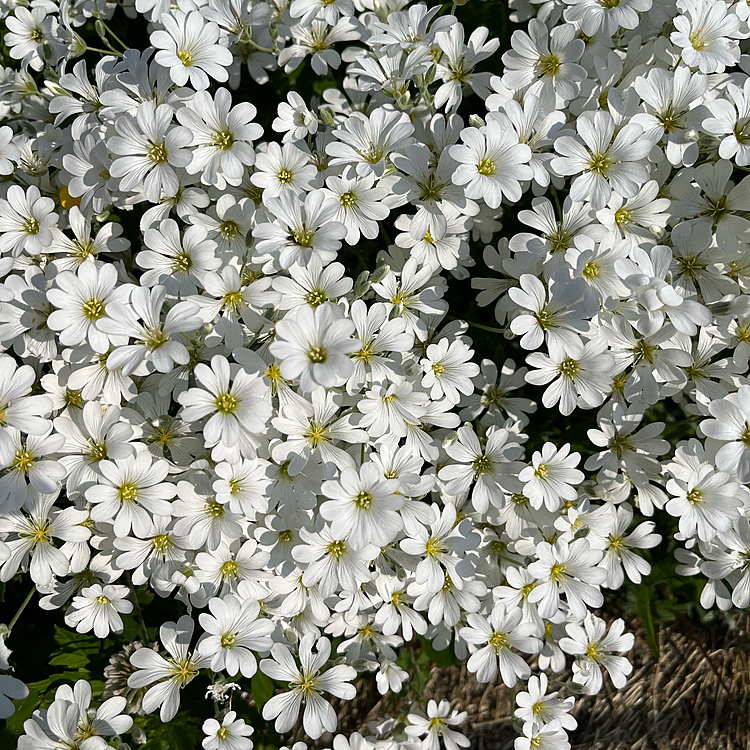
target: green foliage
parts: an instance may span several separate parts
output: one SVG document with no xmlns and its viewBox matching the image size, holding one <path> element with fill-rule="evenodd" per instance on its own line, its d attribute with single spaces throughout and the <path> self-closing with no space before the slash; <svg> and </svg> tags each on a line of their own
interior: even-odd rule
<svg viewBox="0 0 750 750">
<path fill-rule="evenodd" d="M 196 717 L 192 712 L 181 710 L 171 722 L 165 724 L 161 722 L 158 713 L 136 718 L 136 724 L 144 730 L 148 738 L 146 744 L 139 746 L 142 750 L 193 750 L 200 748 L 202 740 L 205 736 L 202 730 L 203 719 Z"/>
<path fill-rule="evenodd" d="M 418 637 L 422 647 L 422 651 L 428 658 L 430 662 L 435 664 L 440 667 L 446 667 L 459 665 L 463 662 L 456 657 L 451 644 L 445 649 L 441 650 L 436 650 L 430 641 L 421 636 Z"/>
<path fill-rule="evenodd" d="M 653 620 L 651 605 L 652 589 L 647 585 L 643 583 L 638 586 L 636 596 L 638 611 L 646 633 L 646 637 L 650 652 L 654 658 L 658 660 L 660 655 L 659 647 Z"/>
<path fill-rule="evenodd" d="M 273 681 L 267 676 L 259 670 L 258 670 L 251 680 L 252 694 L 259 712 L 263 707 L 274 694 L 275 687 Z"/>
</svg>

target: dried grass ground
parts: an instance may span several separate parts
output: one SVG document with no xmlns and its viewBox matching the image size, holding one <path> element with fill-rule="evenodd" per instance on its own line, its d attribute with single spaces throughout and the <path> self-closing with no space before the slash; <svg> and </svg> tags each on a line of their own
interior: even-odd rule
<svg viewBox="0 0 750 750">
<path fill-rule="evenodd" d="M 634 670 L 625 688 L 617 692 L 605 678 L 605 689 L 597 696 L 579 698 L 573 712 L 580 726 L 570 737 L 573 750 L 750 750 L 750 618 L 743 618 L 742 625 L 733 631 L 723 625 L 700 629 L 686 620 L 659 632 L 660 657 L 657 663 L 649 651 L 644 633 L 636 619 L 629 624 L 636 632 L 636 644 L 631 657 Z M 481 687 L 463 666 L 435 670 L 427 691 L 430 697 L 451 699 L 455 706 L 469 712 L 467 726 L 474 750 L 511 750 L 516 734 L 511 721 L 511 693 L 498 680 Z"/>
<path fill-rule="evenodd" d="M 579 727 L 570 737 L 573 750 L 750 750 L 750 617 L 742 617 L 730 628 L 722 622 L 704 628 L 683 620 L 658 632 L 660 659 L 656 661 L 648 649 L 645 633 L 636 617 L 628 620 L 628 628 L 637 635 L 631 658 L 634 669 L 626 687 L 617 692 L 605 677 L 605 687 L 599 695 L 590 697 L 579 696 L 574 712 Z M 511 716 L 511 692 L 496 680 L 480 686 L 464 666 L 433 669 L 424 694 L 425 699 L 450 699 L 454 707 L 469 714 L 464 730 L 472 740 L 472 750 L 512 750 L 516 733 Z M 354 701 L 359 705 L 342 707 L 339 731 L 365 730 L 366 723 L 359 727 L 350 725 L 352 716 L 360 716 L 370 708 L 368 720 L 383 712 L 376 695 L 367 696 L 366 691 Z M 561 676 L 566 681 L 570 673 Z"/>
</svg>

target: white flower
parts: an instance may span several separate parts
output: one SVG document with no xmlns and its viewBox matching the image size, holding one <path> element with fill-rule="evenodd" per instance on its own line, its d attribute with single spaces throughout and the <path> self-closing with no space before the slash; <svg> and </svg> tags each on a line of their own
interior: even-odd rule
<svg viewBox="0 0 750 750">
<path fill-rule="evenodd" d="M 670 36 L 670 40 L 681 49 L 682 60 L 690 67 L 699 67 L 702 73 L 723 73 L 726 66 L 734 66 L 739 60 L 739 44 L 735 39 L 743 35 L 739 32 L 739 18 L 733 13 L 728 13 L 728 6 L 721 0 L 710 2 L 703 0 L 681 0 L 680 7 L 685 15 L 678 15 L 673 22 L 676 29 Z"/>
<path fill-rule="evenodd" d="M 607 577 L 606 571 L 596 566 L 602 558 L 602 552 L 591 548 L 590 543 L 582 538 L 569 543 L 562 538 L 553 545 L 547 542 L 540 542 L 536 548 L 537 561 L 528 566 L 529 572 L 541 582 L 529 594 L 529 601 L 538 604 L 539 615 L 544 618 L 550 618 L 557 612 L 560 606 L 559 599 L 560 593 L 565 593 L 570 611 L 581 620 L 587 613 L 586 605 L 597 607 L 603 603 L 603 597 L 598 587 Z"/>
<path fill-rule="evenodd" d="M 570 750 L 571 746 L 563 729 L 558 721 L 554 720 L 547 724 L 541 724 L 536 721 L 528 721 L 523 724 L 523 736 L 514 739 L 514 750 Z"/>
<path fill-rule="evenodd" d="M 322 596 L 329 596 L 339 588 L 350 591 L 356 590 L 360 584 L 371 579 L 368 562 L 378 556 L 380 549 L 371 544 L 356 550 L 344 540 L 334 538 L 329 529 L 325 528 L 318 533 L 312 533 L 301 527 L 300 536 L 303 543 L 293 548 L 292 555 L 298 563 L 307 564 L 302 577 L 302 584 L 309 588 L 318 583 Z"/>
<path fill-rule="evenodd" d="M 14 168 L 12 162 L 16 160 L 20 157 L 20 151 L 12 141 L 14 134 L 10 127 L 3 125 L 0 129 L 0 174 L 4 175 L 8 175 L 12 173 Z"/>
<path fill-rule="evenodd" d="M 511 89 L 526 89 L 526 96 L 537 96 L 545 107 L 554 107 L 557 97 L 566 102 L 576 97 L 579 84 L 586 76 L 586 70 L 577 63 L 584 51 L 585 46 L 580 39 L 575 38 L 576 28 L 571 24 L 557 25 L 550 31 L 542 20 L 533 17 L 528 24 L 528 34 L 519 29 L 513 32 L 511 39 L 512 48 L 502 56 L 506 69 L 502 79 L 504 85 Z"/>
<path fill-rule="evenodd" d="M 588 342 L 578 354 L 569 354 L 558 349 L 554 352 L 550 346 L 550 356 L 535 352 L 527 357 L 527 364 L 540 369 L 529 371 L 526 375 L 526 381 L 535 385 L 542 385 L 552 382 L 542 396 L 542 402 L 545 407 L 549 408 L 559 403 L 560 413 L 566 416 L 572 413 L 579 404 L 583 408 L 592 408 L 600 405 L 611 388 L 611 382 L 615 363 L 614 358 L 607 350 L 607 342 L 603 339 L 595 339 Z"/>
<path fill-rule="evenodd" d="M 150 287 L 158 284 L 164 286 L 168 293 L 178 296 L 184 297 L 197 291 L 197 284 L 203 285 L 205 274 L 219 269 L 221 261 L 215 257 L 216 243 L 207 238 L 207 229 L 200 225 L 194 225 L 187 228 L 181 238 L 177 223 L 171 219 L 165 219 L 159 225 L 158 230 L 150 227 L 144 234 L 144 241 L 149 250 L 142 250 L 136 257 L 136 261 L 141 268 L 147 269 L 141 278 L 141 286 Z"/>
<path fill-rule="evenodd" d="M 279 102 L 277 110 L 278 114 L 272 124 L 273 130 L 284 134 L 282 139 L 284 143 L 302 140 L 308 135 L 317 133 L 319 123 L 318 119 L 305 103 L 303 98 L 296 91 L 289 91 L 287 95 L 287 102 Z"/>
<path fill-rule="evenodd" d="M 532 675 L 527 684 L 526 691 L 522 691 L 517 694 L 515 700 L 517 707 L 513 714 L 524 722 L 536 722 L 543 725 L 558 722 L 564 729 L 573 730 L 577 727 L 577 720 L 568 714 L 574 705 L 575 700 L 572 696 L 565 699 L 557 698 L 557 691 L 547 693 L 548 683 L 548 676 L 543 672 L 538 676 Z"/>
<path fill-rule="evenodd" d="M 57 287 L 49 290 L 46 296 L 57 309 L 48 316 L 47 323 L 50 328 L 59 332 L 60 342 L 67 346 L 75 346 L 87 340 L 95 351 L 104 353 L 109 351 L 110 343 L 116 346 L 126 343 L 126 338 L 121 335 L 109 336 L 97 328 L 97 322 L 105 316 L 106 306 L 111 302 L 123 303 L 127 301 L 128 291 L 124 286 L 117 287 L 118 281 L 116 269 L 113 265 L 107 264 L 99 268 L 93 263 L 82 263 L 76 272 L 64 271 L 57 276 L 55 280 Z"/>
<path fill-rule="evenodd" d="M 386 160 L 392 151 L 401 150 L 411 145 L 413 141 L 411 135 L 414 129 L 406 113 L 389 111 L 379 108 L 369 117 L 359 112 L 353 112 L 340 128 L 334 129 L 333 134 L 337 140 L 327 145 L 325 152 L 334 158 L 330 161 L 332 166 L 354 164 L 359 177 L 369 176 L 382 177 L 386 166 Z"/>
<path fill-rule="evenodd" d="M 275 628 L 274 623 L 269 620 L 258 619 L 260 608 L 257 602 L 251 599 L 243 602 L 233 595 L 227 595 L 222 599 L 213 597 L 208 603 L 211 614 L 201 613 L 199 617 L 200 626 L 208 633 L 198 642 L 197 651 L 200 655 L 210 659 L 210 668 L 216 672 L 225 671 L 230 675 L 241 674 L 247 678 L 251 678 L 257 670 L 256 660 L 253 651 L 268 652 L 273 644 L 271 636 Z"/>
<path fill-rule="evenodd" d="M 740 482 L 750 481 L 750 386 L 741 385 L 737 391 L 723 398 L 712 401 L 707 408 L 714 419 L 704 420 L 700 425 L 701 431 L 709 437 L 723 443 L 716 455 L 716 464 L 721 471 L 736 472 Z"/>
<path fill-rule="evenodd" d="M 331 176 L 326 179 L 326 188 L 323 192 L 337 208 L 332 220 L 342 223 L 346 228 L 345 240 L 350 245 L 355 245 L 359 240 L 361 235 L 369 239 L 374 239 L 380 231 L 379 222 L 387 218 L 390 212 L 388 205 L 382 201 L 390 194 L 386 187 L 374 187 L 375 174 L 355 175 L 353 167 L 347 167 L 341 176 Z"/>
<path fill-rule="evenodd" d="M 490 427 L 487 433 L 486 442 L 482 444 L 472 428 L 467 424 L 457 430 L 458 441 L 445 447 L 446 452 L 456 463 L 445 466 L 437 473 L 440 479 L 446 481 L 446 491 L 452 495 L 459 495 L 468 490 L 472 483 L 474 484 L 471 497 L 473 506 L 478 513 L 486 513 L 490 504 L 500 509 L 505 503 L 505 496 L 502 486 L 502 477 L 516 471 L 519 465 L 513 461 L 521 455 L 521 446 L 512 440 L 510 434 L 506 429 Z"/>
<path fill-rule="evenodd" d="M 660 140 L 665 134 L 668 139 L 666 149 L 667 159 L 675 166 L 681 165 L 692 166 L 698 158 L 699 148 L 696 139 L 687 136 L 689 132 L 698 129 L 707 110 L 699 104 L 707 88 L 707 78 L 699 73 L 693 74 L 687 66 L 680 66 L 672 73 L 658 67 L 652 68 L 646 76 L 639 76 L 634 82 L 634 88 L 647 106 L 647 112 L 637 112 L 631 121 L 643 126 L 647 133 L 654 132 Z"/>
<path fill-rule="evenodd" d="M 193 136 L 188 128 L 172 125 L 173 108 L 167 104 L 156 105 L 148 100 L 138 107 L 135 117 L 123 114 L 114 121 L 118 135 L 111 137 L 108 141 L 109 150 L 120 157 L 112 161 L 109 171 L 111 175 L 120 179 L 119 190 L 128 191 L 142 188 L 147 199 L 154 203 L 159 201 L 163 193 L 173 195 L 179 190 L 179 182 L 175 168 L 185 167 L 190 163 L 191 155 L 186 147 L 191 143 Z"/>
<path fill-rule="evenodd" d="M 635 29 L 639 23 L 639 12 L 643 13 L 650 10 L 652 6 L 652 0 L 625 0 L 611 7 L 596 0 L 564 0 L 570 7 L 565 10 L 565 19 L 571 22 L 580 21 L 581 29 L 583 33 L 590 37 L 595 35 L 599 30 L 608 37 L 614 35 L 620 28 L 629 29 Z"/>
<path fill-rule="evenodd" d="M 13 427 L 23 433 L 33 435 L 44 435 L 49 431 L 50 421 L 41 415 L 48 415 L 52 408 L 52 400 L 47 395 L 30 395 L 37 376 L 30 365 L 17 366 L 13 358 L 4 354 L 0 359 L 0 428 Z M 3 429 L 0 433 L 0 442 L 10 443 L 9 437 Z"/>
<path fill-rule="evenodd" d="M 48 44 L 55 40 L 58 23 L 54 15 L 49 15 L 49 9 L 41 7 L 35 7 L 31 9 L 22 6 L 14 8 L 14 14 L 7 17 L 6 24 L 8 31 L 5 42 L 9 49 L 11 57 L 29 65 L 35 70 L 40 71 L 44 66 L 44 42 Z"/>
<path fill-rule="evenodd" d="M 226 47 L 218 43 L 221 29 L 214 23 L 205 21 L 200 12 L 194 11 L 186 13 L 177 10 L 162 14 L 159 20 L 166 30 L 155 30 L 150 37 L 151 44 L 157 49 L 155 61 L 169 70 L 172 80 L 178 85 L 182 86 L 189 82 L 197 90 L 209 88 L 209 77 L 222 82 L 227 80 L 228 74 L 226 67 L 232 64 L 232 54 Z"/>
<path fill-rule="evenodd" d="M 377 577 L 376 582 L 377 590 L 383 601 L 376 613 L 374 623 L 382 628 L 383 635 L 394 635 L 400 628 L 406 642 L 411 641 L 414 631 L 423 636 L 427 629 L 427 624 L 422 616 L 411 608 L 410 598 L 406 592 L 406 584 L 396 578 L 381 575 Z"/>
<path fill-rule="evenodd" d="M 546 442 L 541 452 L 535 451 L 532 457 L 532 465 L 522 469 L 517 478 L 524 483 L 523 492 L 529 499 L 533 507 L 538 508 L 544 504 L 550 511 L 555 511 L 566 501 L 574 501 L 578 494 L 574 487 L 583 481 L 585 475 L 576 468 L 580 460 L 580 454 L 576 452 L 570 453 L 570 444 L 565 444 L 558 450 L 553 443 Z"/>
<path fill-rule="evenodd" d="M 422 738 L 421 745 L 422 750 L 439 750 L 441 738 L 447 750 L 456 750 L 470 746 L 469 738 L 454 729 L 462 724 L 468 716 L 466 712 L 451 711 L 450 702 L 442 699 L 439 704 L 431 698 L 428 702 L 426 716 L 421 712 L 412 711 L 407 717 L 406 734 L 411 738 Z"/>
<path fill-rule="evenodd" d="M 437 109 L 445 106 L 447 111 L 454 111 L 462 102 L 464 85 L 470 87 L 474 92 L 483 97 L 489 93 L 488 85 L 490 76 L 485 72 L 474 72 L 476 65 L 492 55 L 500 45 L 500 39 L 487 39 L 490 30 L 482 26 L 474 29 L 466 43 L 464 27 L 461 23 L 453 23 L 448 30 L 436 30 L 435 41 L 442 53 L 437 66 L 437 75 L 444 81 L 435 93 L 434 105 Z"/>
<path fill-rule="evenodd" d="M 202 726 L 203 732 L 207 735 L 202 742 L 202 747 L 206 750 L 252 750 L 253 743 L 249 738 L 254 732 L 253 727 L 245 723 L 243 719 L 238 719 L 235 711 L 228 711 L 220 722 L 212 718 L 205 720 Z"/>
<path fill-rule="evenodd" d="M 313 256 L 317 256 L 323 264 L 334 260 L 341 245 L 340 240 L 348 233 L 345 225 L 334 219 L 339 215 L 337 205 L 332 201 L 326 199 L 321 191 L 309 192 L 303 201 L 292 191 L 286 191 L 278 197 L 267 198 L 268 208 L 274 212 L 277 223 L 265 223 L 257 225 L 253 231 L 253 236 L 261 241 L 256 243 L 254 261 L 263 262 L 269 259 L 277 262 L 283 269 L 288 269 L 296 263 L 306 267 Z"/>
<path fill-rule="evenodd" d="M 491 681 L 499 669 L 503 683 L 509 687 L 515 686 L 518 678 L 527 679 L 530 675 L 530 670 L 526 662 L 511 650 L 513 648 L 526 653 L 536 653 L 541 650 L 542 642 L 531 635 L 537 630 L 535 624 L 521 622 L 523 615 L 521 608 L 506 609 L 505 604 L 499 603 L 493 607 L 488 620 L 476 613 L 469 613 L 467 617 L 468 627 L 461 628 L 460 636 L 469 643 L 483 647 L 471 656 L 467 663 L 468 670 L 476 674 L 478 682 L 483 683 Z"/>
<path fill-rule="evenodd" d="M 733 520 L 740 514 L 741 501 L 738 496 L 739 484 L 731 478 L 728 473 L 715 470 L 713 466 L 704 464 L 686 480 L 676 477 L 667 482 L 667 491 L 673 496 L 665 507 L 668 513 L 678 518 L 680 533 L 689 538 L 697 534 L 698 538 L 705 542 L 711 542 L 716 536 L 731 530 Z"/>
<path fill-rule="evenodd" d="M 476 548 L 480 540 L 479 535 L 472 531 L 471 521 L 465 518 L 456 524 L 457 513 L 456 508 L 452 503 L 446 503 L 442 510 L 433 504 L 434 517 L 429 530 L 420 524 L 413 534 L 399 542 L 401 549 L 410 554 L 421 558 L 416 568 L 415 581 L 419 584 L 425 584 L 428 592 L 437 593 L 444 585 L 446 575 L 449 575 L 455 587 L 460 590 L 464 587 L 466 579 L 470 579 L 474 573 L 472 560 L 461 554 Z"/>
<path fill-rule="evenodd" d="M 565 652 L 577 656 L 574 665 L 574 682 L 583 685 L 586 693 L 590 695 L 598 693 L 602 686 L 602 668 L 607 671 L 615 687 L 621 688 L 625 685 L 627 677 L 632 671 L 632 666 L 625 657 L 612 655 L 613 652 L 627 652 L 634 646 L 634 635 L 630 633 L 624 634 L 625 624 L 622 618 L 614 621 L 608 631 L 605 621 L 589 613 L 583 621 L 583 627 L 576 623 L 570 623 L 565 627 L 569 636 L 560 640 L 561 647 Z"/>
<path fill-rule="evenodd" d="M 421 383 L 423 387 L 430 390 L 431 398 L 435 400 L 443 396 L 451 403 L 455 404 L 459 402 L 461 394 L 468 395 L 473 393 L 474 387 L 471 379 L 479 373 L 479 366 L 469 361 L 473 353 L 471 349 L 459 339 L 449 343 L 448 338 L 443 338 L 438 343 L 428 345 L 426 352 L 426 357 L 421 361 L 421 366 L 424 373 Z"/>
<path fill-rule="evenodd" d="M 4 558 L 0 572 L 0 581 L 7 582 L 14 576 L 20 567 L 29 571 L 32 580 L 40 586 L 48 586 L 52 581 L 54 576 L 63 577 L 69 574 L 70 564 L 68 556 L 54 545 L 53 540 L 57 538 L 67 542 L 85 542 L 91 535 L 90 529 L 80 525 L 88 519 L 88 512 L 71 506 L 61 510 L 53 506 L 58 494 L 42 495 L 34 490 L 30 490 L 23 510 L 7 512 L 0 519 L 0 531 L 6 534 L 5 541 L 0 549 L 0 557 Z"/>
<path fill-rule="evenodd" d="M 599 110 L 595 112 L 584 111 L 575 122 L 580 141 L 568 136 L 562 136 L 555 141 L 555 149 L 560 156 L 551 161 L 551 168 L 561 175 L 578 175 L 571 185 L 570 194 L 571 199 L 578 202 L 589 200 L 596 211 L 605 207 L 613 191 L 625 198 L 633 198 L 648 178 L 648 169 L 643 161 L 653 146 L 655 140 L 639 125 L 632 121 L 615 132 L 615 120 L 609 112 Z"/>
<path fill-rule="evenodd" d="M 750 162 L 750 79 L 746 79 L 742 90 L 734 84 L 728 84 L 727 89 L 731 102 L 724 99 L 718 99 L 711 102 L 709 107 L 714 117 L 704 119 L 702 123 L 703 129 L 710 134 L 721 138 L 721 143 L 719 147 L 719 155 L 723 159 L 734 160 L 738 166 L 747 166 Z"/>
<path fill-rule="evenodd" d="M 9 426 L 5 431 L 6 440 L 0 441 L 0 465 L 8 470 L 0 479 L 0 499 L 6 510 L 20 508 L 25 501 L 29 484 L 42 494 L 52 494 L 60 489 L 60 484 L 67 474 L 65 469 L 53 456 L 59 451 L 65 441 L 63 436 L 53 433 L 37 436 L 29 435 L 23 440 L 19 431 Z"/>
<path fill-rule="evenodd" d="M 226 358 L 216 354 L 211 360 L 210 367 L 202 362 L 195 366 L 195 376 L 201 387 L 191 388 L 179 395 L 178 400 L 183 406 L 182 419 L 191 422 L 211 416 L 202 429 L 207 447 L 212 447 L 220 443 L 230 448 L 238 444 L 243 437 L 260 434 L 272 412 L 271 405 L 267 397 L 268 389 L 257 373 L 249 373 L 237 365 L 231 366 Z"/>
<path fill-rule="evenodd" d="M 101 639 L 105 638 L 110 632 L 121 633 L 124 626 L 120 614 L 129 614 L 133 608 L 133 604 L 127 598 L 130 592 L 126 586 L 93 584 L 95 585 L 83 589 L 79 595 L 73 598 L 71 606 L 65 617 L 66 624 L 74 626 L 79 633 L 85 633 L 93 630 L 95 635 Z"/>
<path fill-rule="evenodd" d="M 510 128 L 504 128 L 495 120 L 491 120 L 481 128 L 466 128 L 460 132 L 464 144 L 450 147 L 450 156 L 460 164 L 453 174 L 453 182 L 458 185 L 465 186 L 466 197 L 473 199 L 482 199 L 491 208 L 498 208 L 504 198 L 511 202 L 516 202 L 521 198 L 522 192 L 520 181 L 533 179 L 534 173 L 528 163 L 531 158 L 531 150 L 528 145 L 519 143 L 517 134 Z"/>
<path fill-rule="evenodd" d="M 313 739 L 319 738 L 324 731 L 333 732 L 337 725 L 336 715 L 332 707 L 322 696 L 323 691 L 342 699 L 351 700 L 356 696 L 356 689 L 349 683 L 356 675 L 356 671 L 349 665 L 338 665 L 322 672 L 329 659 L 331 647 L 329 639 L 321 638 L 316 641 L 314 635 L 306 634 L 299 643 L 299 667 L 287 647 L 276 642 L 272 649 L 273 659 L 264 659 L 261 663 L 261 670 L 274 680 L 288 683 L 290 691 L 274 696 L 263 706 L 262 715 L 265 720 L 276 719 L 274 726 L 277 732 L 285 732 L 291 729 L 298 719 L 300 708 L 304 701 L 303 725 L 306 733 Z M 317 647 L 317 653 L 313 653 L 313 646 Z"/>
<path fill-rule="evenodd" d="M 310 163 L 309 154 L 292 143 L 286 143 L 283 147 L 273 142 L 268 144 L 266 150 L 256 154 L 255 164 L 256 168 L 251 177 L 252 184 L 262 189 L 263 203 L 268 204 L 269 199 L 278 197 L 285 194 L 299 194 L 309 191 L 317 174 L 316 166 Z"/>
<path fill-rule="evenodd" d="M 362 465 L 358 471 L 344 467 L 338 480 L 323 482 L 321 492 L 332 501 L 320 505 L 320 515 L 331 523 L 331 534 L 350 543 L 354 549 L 361 549 L 370 544 L 383 547 L 390 543 L 404 525 L 397 512 L 405 502 L 397 492 L 399 484 L 396 479 L 384 479 L 377 468 L 371 461 Z"/>
<path fill-rule="evenodd" d="M 86 492 L 86 499 L 95 505 L 90 514 L 95 521 L 113 520 L 115 532 L 118 536 L 126 536 L 132 528 L 138 536 L 147 534 L 151 526 L 151 515 L 172 516 L 172 505 L 168 501 L 176 495 L 177 487 L 173 484 L 165 481 L 169 468 L 167 461 L 163 459 L 154 461 L 149 451 L 141 451 L 134 458 L 130 457 L 113 461 L 101 461 L 97 467 L 102 476 L 101 483 L 88 488 Z"/>
<path fill-rule="evenodd" d="M 11 252 L 15 257 L 25 252 L 31 255 L 37 255 L 52 244 L 53 238 L 52 228 L 57 224 L 59 217 L 54 211 L 54 202 L 48 197 L 42 196 L 38 188 L 32 184 L 24 191 L 19 185 L 11 185 L 7 191 L 7 197 L 0 200 L 0 250 L 4 253 Z"/>
<path fill-rule="evenodd" d="M 290 28 L 295 43 L 286 46 L 278 56 L 278 64 L 283 67 L 285 72 L 289 73 L 296 69 L 307 55 L 311 55 L 311 67 L 317 76 L 323 76 L 327 74 L 329 66 L 335 69 L 339 67 L 341 60 L 340 54 L 333 49 L 333 44 L 357 38 L 359 34 L 356 26 L 351 19 L 345 17 L 339 19 L 333 27 L 323 20 L 317 18 L 308 26 L 298 24 Z"/>
<path fill-rule="evenodd" d="M 357 342 L 350 337 L 354 330 L 353 322 L 339 313 L 340 309 L 328 302 L 313 309 L 306 307 L 297 308 L 277 324 L 275 341 L 270 348 L 271 353 L 279 359 L 282 376 L 290 380 L 299 380 L 302 391 L 309 392 L 320 386 L 329 387 L 343 384 L 352 373 L 353 363 L 348 355 L 357 349 Z"/>
<path fill-rule="evenodd" d="M 144 696 L 142 704 L 145 713 L 151 713 L 160 707 L 160 719 L 165 723 L 171 721 L 179 710 L 180 696 L 179 691 L 191 682 L 199 674 L 200 669 L 208 667 L 210 659 L 193 654 L 189 649 L 194 629 L 194 622 L 188 615 L 184 615 L 176 622 L 165 622 L 160 628 L 160 639 L 170 657 L 166 659 L 157 652 L 149 648 L 140 648 L 131 655 L 129 662 L 138 669 L 128 679 L 128 686 L 137 689 L 151 685 Z"/>
</svg>

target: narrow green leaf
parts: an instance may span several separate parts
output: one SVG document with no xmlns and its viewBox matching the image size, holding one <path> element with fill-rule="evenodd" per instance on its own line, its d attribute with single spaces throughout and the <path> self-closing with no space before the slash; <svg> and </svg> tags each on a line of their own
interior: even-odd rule
<svg viewBox="0 0 750 750">
<path fill-rule="evenodd" d="M 639 615 L 642 621 L 646 634 L 646 638 L 649 649 L 654 659 L 658 660 L 660 657 L 660 652 L 653 619 L 651 603 L 651 586 L 642 583 L 638 588 L 636 598 Z"/>
</svg>

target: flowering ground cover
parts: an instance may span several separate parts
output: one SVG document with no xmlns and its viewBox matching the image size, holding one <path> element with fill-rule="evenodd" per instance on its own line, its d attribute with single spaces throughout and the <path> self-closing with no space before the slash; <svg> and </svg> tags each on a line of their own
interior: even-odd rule
<svg viewBox="0 0 750 750">
<path fill-rule="evenodd" d="M 750 5 L 714 0 L 480 0 L 442 5 L 394 0 L 34 0 L 4 4 L 0 75 L 0 596 L 0 746 L 25 750 L 281 750 L 460 750 L 538 750 L 744 747 L 749 736 L 750 475 Z"/>
</svg>

